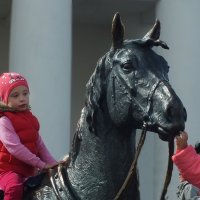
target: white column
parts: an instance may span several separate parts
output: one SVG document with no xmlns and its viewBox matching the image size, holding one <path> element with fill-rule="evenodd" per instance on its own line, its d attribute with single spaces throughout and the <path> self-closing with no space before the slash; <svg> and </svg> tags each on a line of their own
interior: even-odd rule
<svg viewBox="0 0 200 200">
<path fill-rule="evenodd" d="M 192 1 L 184 0 L 160 0 L 157 5 L 157 17 L 161 22 L 161 35 L 160 39 L 166 41 L 171 50 L 168 51 L 159 49 L 158 51 L 164 56 L 170 66 L 170 71 L 169 76 L 170 82 L 182 101 L 187 110 L 188 118 L 186 125 L 186 129 L 189 133 L 189 143 L 194 145 L 197 140 L 200 141 L 199 127 L 200 121 L 199 115 L 200 109 L 200 85 L 199 81 L 200 69 L 200 47 L 199 42 L 200 30 L 199 21 L 200 15 L 199 11 L 200 5 L 200 0 L 190 0 Z M 166 163 L 168 152 L 165 144 L 158 142 L 156 148 L 156 152 L 161 152 L 157 156 L 157 161 L 155 161 L 155 172 L 156 186 L 155 184 L 156 193 L 159 193 L 162 185 L 160 179 L 165 173 L 166 167 Z M 169 189 L 169 199 L 176 199 L 176 190 L 178 183 L 178 174 L 177 169 L 174 165 L 173 177 Z"/>
<path fill-rule="evenodd" d="M 40 132 L 47 146 L 52 154 L 58 159 L 69 152 L 70 130 L 70 108 L 71 86 L 71 8 L 71 0 L 22 0 L 17 0 L 12 3 L 11 31 L 10 48 L 10 71 L 14 71 L 22 73 L 29 80 L 31 96 L 30 96 L 32 111 L 39 119 L 41 127 L 41 131 Z"/>
</svg>

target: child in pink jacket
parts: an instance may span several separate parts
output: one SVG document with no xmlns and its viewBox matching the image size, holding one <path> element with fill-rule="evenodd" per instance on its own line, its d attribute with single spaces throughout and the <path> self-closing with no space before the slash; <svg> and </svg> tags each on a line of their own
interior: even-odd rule
<svg viewBox="0 0 200 200">
<path fill-rule="evenodd" d="M 12 72 L 14 73 L 3 73 L 0 77 L 0 101 L 1 105 L 0 110 L 0 187 L 4 192 L 4 200 L 21 200 L 23 195 L 23 184 L 27 177 L 34 175 L 37 169 L 45 169 L 53 166 L 57 164 L 57 162 L 49 152 L 46 147 L 39 133 L 39 123 L 36 117 L 31 113 L 29 103 L 29 88 L 28 84 L 26 80 L 22 75 Z"/>
<path fill-rule="evenodd" d="M 174 155 L 173 154 L 172 159 L 174 163 L 177 167 L 181 174 L 183 178 L 193 185 L 199 188 L 200 188 L 200 155 L 196 152 L 194 147 L 192 145 L 188 145 L 187 141 L 188 139 L 188 134 L 185 132 L 180 132 L 180 135 L 175 137 L 177 138 L 175 139 L 176 147 L 176 151 Z"/>
</svg>

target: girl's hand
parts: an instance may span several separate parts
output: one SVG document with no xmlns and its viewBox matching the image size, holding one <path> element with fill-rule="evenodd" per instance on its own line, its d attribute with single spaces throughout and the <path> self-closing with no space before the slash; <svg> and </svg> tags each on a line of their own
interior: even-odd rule
<svg viewBox="0 0 200 200">
<path fill-rule="evenodd" d="M 188 137 L 188 136 L 187 132 L 183 131 L 184 132 L 180 132 L 180 135 L 175 137 L 176 138 L 175 141 L 176 145 L 176 149 L 179 150 L 185 149 L 188 145 L 187 143 Z"/>
<path fill-rule="evenodd" d="M 46 170 L 44 169 L 49 169 L 54 167 L 58 165 L 60 163 L 57 163 L 53 164 L 46 164 L 44 168 L 42 169 Z"/>
</svg>

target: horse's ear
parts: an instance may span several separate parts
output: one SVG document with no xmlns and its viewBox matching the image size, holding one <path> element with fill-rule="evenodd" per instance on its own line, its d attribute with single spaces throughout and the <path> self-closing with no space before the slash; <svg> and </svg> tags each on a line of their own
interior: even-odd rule
<svg viewBox="0 0 200 200">
<path fill-rule="evenodd" d="M 112 27 L 112 46 L 114 50 L 119 48 L 122 47 L 124 38 L 124 26 L 122 22 L 121 21 L 120 15 L 119 13 L 115 13 L 114 18 L 113 16 Z"/>
<path fill-rule="evenodd" d="M 160 46 L 165 49 L 169 49 L 169 48 L 165 42 L 161 40 L 159 40 L 160 34 L 160 28 L 161 30 L 160 22 L 157 18 L 156 21 L 154 25 L 149 31 L 143 38 L 142 41 L 151 47 L 156 46 Z"/>
<path fill-rule="evenodd" d="M 151 39 L 155 41 L 159 39 L 160 35 L 160 22 L 157 18 L 156 21 L 154 25 L 149 31 L 143 38 L 146 38 Z"/>
</svg>

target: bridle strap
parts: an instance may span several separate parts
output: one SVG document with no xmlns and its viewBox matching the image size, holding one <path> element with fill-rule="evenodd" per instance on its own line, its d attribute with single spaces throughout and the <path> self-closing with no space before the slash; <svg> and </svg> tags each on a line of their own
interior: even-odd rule
<svg viewBox="0 0 200 200">
<path fill-rule="evenodd" d="M 65 168 L 68 167 L 69 162 L 67 165 L 62 163 L 60 164 L 54 168 L 48 170 L 49 177 L 51 185 L 55 194 L 56 198 L 60 200 L 65 200 L 69 198 L 70 195 L 70 199 L 74 199 L 79 200 L 81 199 L 74 190 L 71 183 L 70 182 L 67 171 Z"/>
<path fill-rule="evenodd" d="M 123 193 L 126 189 L 129 183 L 130 183 L 130 179 L 134 176 L 136 172 L 137 162 L 143 145 L 146 137 L 147 128 L 147 124 L 145 121 L 143 124 L 142 131 L 139 142 L 138 141 L 138 145 L 136 150 L 135 159 L 134 159 L 130 168 L 127 176 L 124 182 L 114 199 L 115 200 L 119 200 L 121 197 Z"/>
<path fill-rule="evenodd" d="M 114 83 L 114 78 L 118 77 L 123 84 L 124 82 L 124 86 L 131 96 L 131 101 L 134 100 L 135 102 L 140 108 L 144 114 L 144 120 L 143 124 L 142 131 L 138 145 L 136 151 L 135 158 L 133 161 L 127 176 L 123 184 L 117 194 L 113 200 L 119 200 L 130 182 L 131 176 L 132 178 L 135 174 L 136 173 L 137 161 L 143 145 L 146 137 L 147 128 L 149 120 L 150 120 L 149 116 L 149 112 L 152 104 L 152 98 L 156 90 L 161 82 L 164 82 L 164 80 L 160 80 L 155 83 L 151 89 L 148 96 L 148 100 L 147 105 L 145 110 L 138 101 L 134 98 L 133 93 L 133 88 L 131 88 L 127 85 L 125 81 L 121 76 L 119 72 L 117 70 L 117 75 L 119 76 L 113 77 L 113 81 Z M 168 144 L 169 146 L 169 150 L 168 165 L 165 180 L 164 186 L 161 195 L 161 199 L 159 200 L 165 200 L 165 196 L 167 192 L 167 189 L 171 180 L 172 173 L 173 169 L 173 164 L 171 158 L 172 154 L 173 156 L 174 149 L 174 145 L 173 140 L 171 137 L 170 140 Z"/>
<path fill-rule="evenodd" d="M 166 175 L 163 189 L 162 191 L 160 200 L 166 200 L 165 198 L 166 192 L 167 194 L 167 189 L 171 180 L 173 168 L 172 156 L 174 152 L 174 138 L 170 138 L 168 144 L 169 151 L 168 164 Z"/>
<path fill-rule="evenodd" d="M 117 72 L 117 76 L 116 77 L 123 83 L 125 88 L 129 93 L 131 97 L 131 101 L 134 100 L 134 101 L 140 108 L 144 114 L 143 118 L 144 118 L 142 129 L 142 131 L 138 145 L 136 150 L 135 157 L 132 163 L 126 178 L 123 184 L 117 194 L 114 198 L 114 200 L 119 200 L 126 189 L 129 183 L 130 183 L 130 179 L 134 176 L 136 172 L 137 162 L 143 145 L 146 137 L 147 128 L 148 124 L 147 122 L 149 120 L 149 113 L 152 103 L 152 99 L 153 95 L 158 87 L 161 81 L 162 80 L 157 81 L 156 84 L 154 84 L 150 91 L 148 96 L 148 100 L 147 105 L 145 110 L 141 105 L 136 99 L 133 94 L 133 88 L 129 88 L 131 87 L 127 85 L 125 81 L 122 77 L 118 71 Z M 113 79 L 115 78 L 114 76 Z M 146 121 L 144 120 L 148 120 Z"/>
<path fill-rule="evenodd" d="M 143 118 L 144 121 L 149 121 L 149 113 L 151 106 L 152 102 L 152 98 L 156 90 L 160 84 L 160 83 L 166 81 L 164 80 L 159 80 L 156 82 L 155 83 L 150 89 L 150 91 L 147 98 L 148 98 L 148 101 L 146 107 L 144 108 L 138 101 L 134 96 L 134 88 L 131 88 L 133 87 L 127 85 L 127 84 L 119 72 L 120 71 L 115 71 L 116 75 L 115 75 L 111 78 L 113 78 L 113 91 L 114 89 L 114 81 L 115 79 L 119 79 L 121 83 L 123 83 L 124 88 L 125 86 L 125 91 L 127 91 L 130 95 L 130 100 L 133 101 L 134 99 L 134 103 L 138 105 L 139 109 L 140 108 L 144 115 Z"/>
<path fill-rule="evenodd" d="M 122 195 L 125 191 L 129 184 L 132 177 L 135 175 L 136 171 L 137 163 L 139 156 L 140 153 L 146 137 L 147 128 L 148 124 L 144 122 L 143 125 L 142 131 L 138 145 L 136 150 L 135 159 L 134 159 L 130 168 L 127 176 L 123 184 L 117 194 L 113 200 L 120 200 L 120 199 Z M 174 152 L 174 138 L 170 138 L 169 141 L 168 145 L 169 149 L 168 163 L 166 175 L 163 189 L 162 191 L 160 200 L 166 200 L 165 198 L 166 192 L 167 194 L 167 189 L 171 180 L 173 168 L 173 163 L 171 158 Z"/>
</svg>

